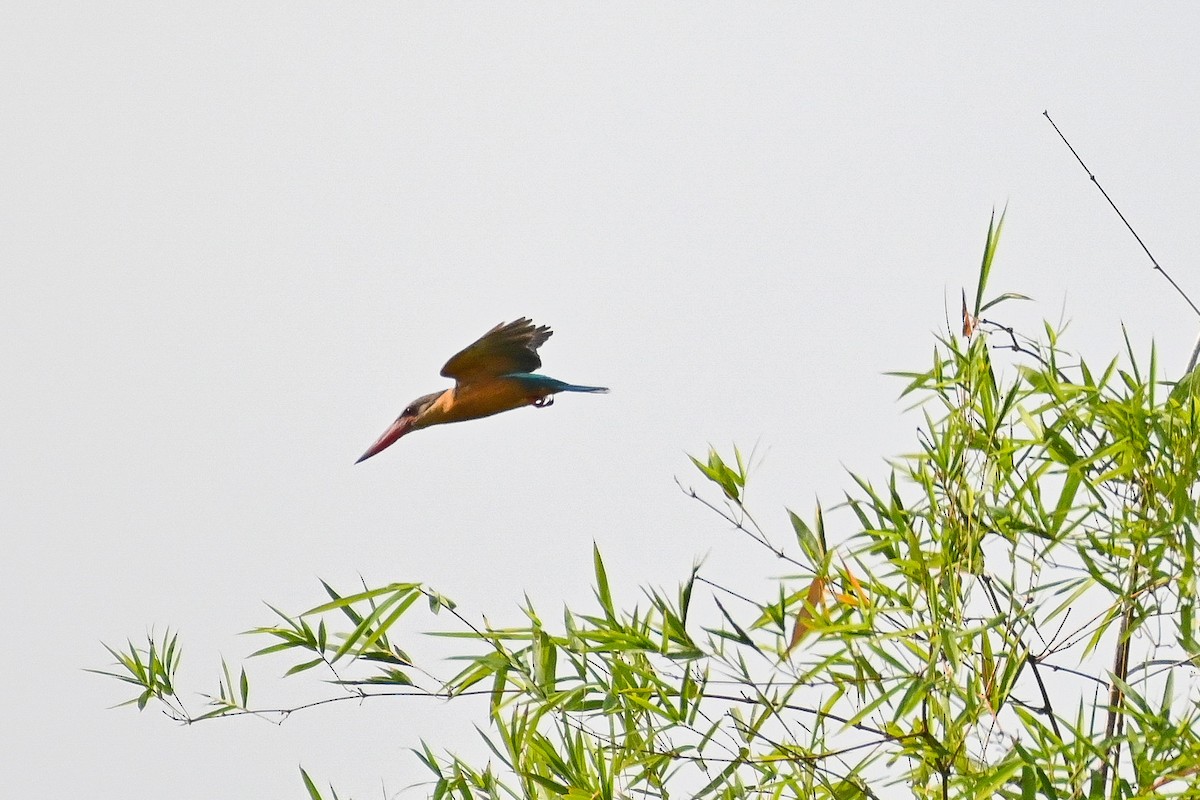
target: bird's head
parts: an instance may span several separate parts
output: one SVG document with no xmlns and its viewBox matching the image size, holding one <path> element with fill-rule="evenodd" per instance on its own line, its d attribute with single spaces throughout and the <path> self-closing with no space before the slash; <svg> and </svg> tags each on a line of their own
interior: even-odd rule
<svg viewBox="0 0 1200 800">
<path fill-rule="evenodd" d="M 393 423 L 363 455 L 359 457 L 355 463 L 359 463 L 381 452 L 407 433 L 425 427 L 421 422 L 421 417 L 444 392 L 435 392 L 418 398 L 410 403 Z"/>
</svg>

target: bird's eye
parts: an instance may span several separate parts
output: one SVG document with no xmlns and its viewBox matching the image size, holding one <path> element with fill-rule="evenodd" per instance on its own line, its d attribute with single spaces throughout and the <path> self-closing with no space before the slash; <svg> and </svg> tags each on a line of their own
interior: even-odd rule
<svg viewBox="0 0 1200 800">
<path fill-rule="evenodd" d="M 416 414 L 416 407 L 413 405 L 409 405 L 411 406 L 406 407 L 402 413 L 402 416 L 410 416 Z"/>
</svg>

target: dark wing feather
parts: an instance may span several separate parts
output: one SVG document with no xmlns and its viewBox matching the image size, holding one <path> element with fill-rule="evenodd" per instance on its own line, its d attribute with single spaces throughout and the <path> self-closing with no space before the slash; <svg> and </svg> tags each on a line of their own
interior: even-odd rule
<svg viewBox="0 0 1200 800">
<path fill-rule="evenodd" d="M 441 370 L 441 376 L 455 379 L 459 384 L 516 372 L 531 372 L 539 368 L 542 362 L 536 351 L 553 333 L 549 326 L 536 326 L 528 318 L 521 318 L 513 322 L 498 325 L 452 357 Z"/>
</svg>

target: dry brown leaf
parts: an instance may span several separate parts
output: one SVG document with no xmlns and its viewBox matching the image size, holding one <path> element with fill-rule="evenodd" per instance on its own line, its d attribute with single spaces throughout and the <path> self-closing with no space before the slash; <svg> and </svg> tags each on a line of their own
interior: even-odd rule
<svg viewBox="0 0 1200 800">
<path fill-rule="evenodd" d="M 784 654 L 790 653 L 802 640 L 811 627 L 809 623 L 813 615 L 813 610 L 823 605 L 825 590 L 828 580 L 823 576 L 818 576 L 813 579 L 808 588 L 804 605 L 797 614 L 792 636 Z"/>
<path fill-rule="evenodd" d="M 976 327 L 976 321 L 969 312 L 965 290 L 962 291 L 962 306 L 963 328 L 963 336 L 969 338 L 973 335 Z"/>
<path fill-rule="evenodd" d="M 843 562 L 843 566 L 845 570 L 847 577 L 850 582 L 857 600 L 856 606 L 865 607 L 870 605 L 870 598 L 860 582 L 854 574 Z"/>
</svg>

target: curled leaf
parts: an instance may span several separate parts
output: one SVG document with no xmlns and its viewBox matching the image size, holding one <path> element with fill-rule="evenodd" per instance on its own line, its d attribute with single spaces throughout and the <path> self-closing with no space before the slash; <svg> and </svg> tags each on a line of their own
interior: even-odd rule
<svg viewBox="0 0 1200 800">
<path fill-rule="evenodd" d="M 789 654 L 797 646 L 812 627 L 810 623 L 815 609 L 823 605 L 825 591 L 828 579 L 823 575 L 814 577 L 808 587 L 804 604 L 797 614 L 792 636 L 784 654 Z"/>
<path fill-rule="evenodd" d="M 972 336 L 976 328 L 977 320 L 971 314 L 967 302 L 965 288 L 962 292 L 962 316 L 963 320 L 962 335 L 968 339 Z"/>
</svg>

